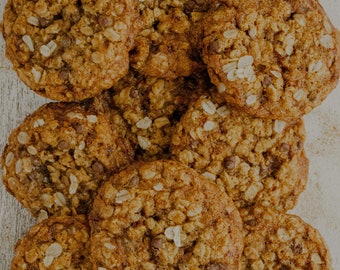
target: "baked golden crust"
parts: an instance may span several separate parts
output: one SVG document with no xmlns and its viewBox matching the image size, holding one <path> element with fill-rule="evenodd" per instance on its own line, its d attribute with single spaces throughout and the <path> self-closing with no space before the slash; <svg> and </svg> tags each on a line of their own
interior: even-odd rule
<svg viewBox="0 0 340 270">
<path fill-rule="evenodd" d="M 18 75 L 29 87 L 42 96 L 61 101 L 68 101 L 81 100 L 92 97 L 104 90 L 109 88 L 119 79 L 127 73 L 129 66 L 128 53 L 131 48 L 131 41 L 135 34 L 137 14 L 135 2 L 131 0 L 100 1 L 84 0 L 86 1 L 66 0 L 52 2 L 45 0 L 29 1 L 9 0 L 4 11 L 3 33 L 6 43 L 6 55 L 12 61 L 14 69 Z"/>
<path fill-rule="evenodd" d="M 290 124 L 279 120 L 264 119 L 250 116 L 225 102 L 223 97 L 217 96 L 215 87 L 210 95 L 202 96 L 196 101 L 192 103 L 177 125 L 172 137 L 170 152 L 173 158 L 193 168 L 207 178 L 219 184 L 234 201 L 238 208 L 249 206 L 256 203 L 284 210 L 292 209 L 297 202 L 298 196 L 304 189 L 308 178 L 308 160 L 303 149 L 303 144 L 305 140 L 305 132 L 304 125 L 302 120 Z"/>
<path fill-rule="evenodd" d="M 88 247 L 89 233 L 89 229 L 86 218 L 82 215 L 70 217 L 69 216 L 51 217 L 33 226 L 23 238 L 17 242 L 15 249 L 15 255 L 11 264 L 11 270 L 26 269 L 47 269 L 90 270 L 94 269 L 89 257 L 90 256 Z"/>
<path fill-rule="evenodd" d="M 313 0 L 305 1 L 285 1 L 281 0 L 269 1 L 260 1 L 225 1 L 228 3 L 210 11 L 202 21 L 203 34 L 202 49 L 202 56 L 207 65 L 212 82 L 218 87 L 219 92 L 223 93 L 227 101 L 237 105 L 250 114 L 261 117 L 291 121 L 304 115 L 320 104 L 335 87 L 339 78 L 340 52 L 336 29 L 332 25 L 324 11 L 318 2 Z"/>
<path fill-rule="evenodd" d="M 100 183 L 110 175 L 132 161 L 134 157 L 134 150 L 126 136 L 127 130 L 125 123 L 118 113 L 113 110 L 109 111 L 100 97 L 80 103 L 49 103 L 41 107 L 31 115 L 26 118 L 9 136 L 8 143 L 2 155 L 2 163 L 3 171 L 2 178 L 6 189 L 36 216 L 58 215 L 63 214 L 70 215 L 86 213 L 90 205 Z"/>
<path fill-rule="evenodd" d="M 239 269 L 238 264 L 243 248 L 241 231 L 242 225 L 239 214 L 230 198 L 214 184 L 204 179 L 193 170 L 177 162 L 164 160 L 144 163 L 135 163 L 123 171 L 112 176 L 108 181 L 104 183 L 94 201 L 93 207 L 89 217 L 91 229 L 91 253 L 95 267 L 102 267 L 106 269 L 233 269 Z"/>
<path fill-rule="evenodd" d="M 148 76 L 168 79 L 172 80 L 182 76 L 189 76 L 199 70 L 205 69 L 194 43 L 192 41 L 191 30 L 192 26 L 200 20 L 203 15 L 209 8 L 213 1 L 203 1 L 181 0 L 177 1 L 167 0 L 147 0 L 138 2 L 138 6 L 140 11 L 142 27 L 136 37 L 134 47 L 130 54 L 131 66 L 144 75 Z"/>
<path fill-rule="evenodd" d="M 330 254 L 324 240 L 318 231 L 310 225 L 303 221 L 300 217 L 271 209 L 257 206 L 253 208 L 240 210 L 244 224 L 244 236 L 245 246 L 241 262 L 241 269 L 252 269 L 256 270 L 261 269 L 309 269 L 332 270 Z"/>
</svg>

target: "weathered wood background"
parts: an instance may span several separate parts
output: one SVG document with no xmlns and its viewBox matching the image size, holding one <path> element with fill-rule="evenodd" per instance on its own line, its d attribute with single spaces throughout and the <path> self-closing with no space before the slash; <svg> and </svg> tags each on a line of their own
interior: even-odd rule
<svg viewBox="0 0 340 270">
<path fill-rule="evenodd" d="M 332 255 L 334 269 L 340 269 L 340 179 L 340 86 L 332 93 L 322 105 L 305 117 L 307 133 L 306 151 L 310 161 L 310 178 L 305 192 L 301 195 L 298 206 L 292 211 L 317 228 L 325 238 Z M 42 98 L 31 91 L 20 81 L 11 69 L 11 65 L 5 57 L 4 41 L 0 34 L 0 152 L 4 148 L 9 134 L 30 113 L 49 100 Z M 0 270 L 5 270 L 9 268 L 14 246 L 17 240 L 23 236 L 35 221 L 26 209 L 22 208 L 14 198 L 6 192 L 0 180 Z M 340 30 L 340 0 L 320 0 L 335 26 Z M 6 1 L 0 0 L 0 13 L 1 19 Z"/>
</svg>

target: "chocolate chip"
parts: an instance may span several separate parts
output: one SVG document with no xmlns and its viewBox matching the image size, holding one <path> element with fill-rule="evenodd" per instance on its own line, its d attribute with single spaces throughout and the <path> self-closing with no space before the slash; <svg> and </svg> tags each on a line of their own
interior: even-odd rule
<svg viewBox="0 0 340 270">
<path fill-rule="evenodd" d="M 60 79 L 65 81 L 68 80 L 70 72 L 68 72 L 70 71 L 66 69 L 62 69 L 61 71 L 60 69 L 58 76 Z"/>
<path fill-rule="evenodd" d="M 113 25 L 113 21 L 111 17 L 103 16 L 105 15 L 100 15 L 98 18 L 98 22 L 100 26 L 104 27 L 108 27 Z"/>
<path fill-rule="evenodd" d="M 290 149 L 290 148 L 289 144 L 285 143 L 282 143 L 280 147 L 280 152 L 284 153 L 288 153 Z"/>
<path fill-rule="evenodd" d="M 208 50 L 210 54 L 219 53 L 220 49 L 220 45 L 218 41 L 214 41 L 210 42 L 210 43 L 208 47 Z"/>
<path fill-rule="evenodd" d="M 161 249 L 163 245 L 163 239 L 159 238 L 154 238 L 153 240 L 152 238 L 151 244 L 152 248 L 157 249 Z"/>
<path fill-rule="evenodd" d="M 61 141 L 59 142 L 57 147 L 62 150 L 65 150 L 69 148 L 69 143 L 63 140 L 64 141 Z"/>
<path fill-rule="evenodd" d="M 265 76 L 263 82 L 262 81 L 263 87 L 267 87 L 271 85 L 272 83 L 272 81 L 270 77 L 269 76 Z"/>
<path fill-rule="evenodd" d="M 298 141 L 297 144 L 298 151 L 299 150 L 303 149 L 304 145 L 304 142 L 303 141 Z"/>
<path fill-rule="evenodd" d="M 85 130 L 83 126 L 81 124 L 75 123 L 73 124 L 72 125 L 72 126 L 78 134 L 83 134 Z"/>
<path fill-rule="evenodd" d="M 52 21 L 46 18 L 39 18 L 39 22 L 41 27 L 47 27 L 51 22 Z"/>
<path fill-rule="evenodd" d="M 301 245 L 299 244 L 295 245 L 292 246 L 292 251 L 297 254 L 302 254 L 303 249 Z"/>
<path fill-rule="evenodd" d="M 260 64 L 256 66 L 256 71 L 260 72 L 264 72 L 266 68 L 266 66 L 261 64 Z"/>
<path fill-rule="evenodd" d="M 236 166 L 236 160 L 235 156 L 230 156 L 226 158 L 224 162 L 224 167 L 228 170 L 233 170 Z"/>
<path fill-rule="evenodd" d="M 134 87 L 132 88 L 131 89 L 129 95 L 131 98 L 138 98 L 139 96 L 140 91 L 139 90 L 139 89 Z"/>
<path fill-rule="evenodd" d="M 282 164 L 282 160 L 281 159 L 277 157 L 273 157 L 273 158 L 270 163 L 269 169 L 272 175 L 277 173 L 277 172 L 280 168 Z"/>
<path fill-rule="evenodd" d="M 257 222 L 257 220 L 256 219 L 252 219 L 250 220 L 244 221 L 244 224 L 248 226 L 252 227 L 256 226 Z"/>
<path fill-rule="evenodd" d="M 70 37 L 63 35 L 65 36 L 61 36 L 59 41 L 59 45 L 64 48 L 66 48 L 70 47 L 72 43 L 72 39 Z"/>
<path fill-rule="evenodd" d="M 92 164 L 92 168 L 95 173 L 103 173 L 104 169 L 103 165 L 99 162 L 97 161 Z"/>
</svg>

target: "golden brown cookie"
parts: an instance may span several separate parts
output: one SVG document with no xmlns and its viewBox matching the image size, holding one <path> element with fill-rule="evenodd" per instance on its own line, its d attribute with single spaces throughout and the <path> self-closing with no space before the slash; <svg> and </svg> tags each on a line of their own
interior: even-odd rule
<svg viewBox="0 0 340 270">
<path fill-rule="evenodd" d="M 238 208 L 244 207 L 258 203 L 263 205 L 285 210 L 293 208 L 297 202 L 298 196 L 304 189 L 308 176 L 308 160 L 303 149 L 303 144 L 305 140 L 305 132 L 304 125 L 302 120 L 290 124 L 282 121 L 252 117 L 225 102 L 223 97 L 221 98 L 216 95 L 216 90 L 212 88 L 212 96 L 202 96 L 197 101 L 190 105 L 188 110 L 182 117 L 173 134 L 170 149 L 173 158 L 193 168 L 207 178 L 219 184 L 234 201 Z"/>
<path fill-rule="evenodd" d="M 9 136 L 8 143 L 2 155 L 2 179 L 7 190 L 18 199 L 23 206 L 29 208 L 34 216 L 58 215 L 63 214 L 70 215 L 86 213 L 99 184 L 113 172 L 117 171 L 130 162 L 134 156 L 134 150 L 126 136 L 128 131 L 124 121 L 117 112 L 113 110 L 109 111 L 102 96 L 79 103 L 49 103 L 41 107 L 25 119 Z"/>
<path fill-rule="evenodd" d="M 256 270 L 265 269 L 291 270 L 300 269 L 313 269 L 332 270 L 330 254 L 324 240 L 318 231 L 299 217 L 294 215 L 288 214 L 268 208 L 258 207 L 248 209 L 242 209 L 241 214 L 244 222 L 245 246 L 241 262 L 241 269 L 252 269 Z"/>
<path fill-rule="evenodd" d="M 6 55 L 12 61 L 14 68 L 18 75 L 29 87 L 42 96 L 57 100 L 66 101 L 82 100 L 93 96 L 110 87 L 127 73 L 129 66 L 128 53 L 131 48 L 131 42 L 135 34 L 137 12 L 135 2 L 131 0 L 101 1 L 86 0 L 82 1 L 70 0 L 55 1 L 51 2 L 46 0 L 30 1 L 9 0 L 6 6 L 3 24 L 4 28 L 3 33 L 6 43 Z"/>
<path fill-rule="evenodd" d="M 88 247 L 89 233 L 89 229 L 86 218 L 81 215 L 72 217 L 68 216 L 52 217 L 44 220 L 31 228 L 27 234 L 22 239 L 18 241 L 15 247 L 15 255 L 11 264 L 11 270 L 26 269 L 42 269 L 77 270 L 90 270 L 94 269 L 89 257 L 90 255 Z"/>
<path fill-rule="evenodd" d="M 202 21 L 202 56 L 207 66 L 212 81 L 217 87 L 219 92 L 223 94 L 228 102 L 238 105 L 243 110 L 255 116 L 290 121 L 299 118 L 320 104 L 335 87 L 339 78 L 340 56 L 337 30 L 333 26 L 318 1 L 308 0 L 286 1 L 282 0 L 268 1 L 238 1 L 226 0 L 227 4 L 211 10 Z"/>
<path fill-rule="evenodd" d="M 196 98 L 205 91 L 209 84 L 208 80 L 208 75 L 205 73 L 194 75 L 187 77 L 179 77 L 174 80 L 169 80 L 153 77 L 144 76 L 130 70 L 130 73 L 121 80 L 113 87 L 114 93 L 113 100 L 116 107 L 120 110 L 121 114 L 129 125 L 133 137 L 132 139 L 138 147 L 136 151 L 136 159 L 150 160 L 169 157 L 169 150 L 170 138 L 174 127 L 180 117 L 186 110 L 190 101 Z"/>
<path fill-rule="evenodd" d="M 130 54 L 131 66 L 143 75 L 168 79 L 174 79 L 181 76 L 188 76 L 194 73 L 198 70 L 205 68 L 198 53 L 191 40 L 191 26 L 201 19 L 203 15 L 208 9 L 212 1 L 204 1 L 182 0 L 178 1 L 166 0 L 147 0 L 145 1 L 138 1 L 138 6 L 141 16 L 141 29 L 136 37 L 134 47 Z"/>
<path fill-rule="evenodd" d="M 91 252 L 94 264 L 99 269 L 206 269 L 238 269 L 240 256 L 243 250 L 242 235 L 242 225 L 239 214 L 230 198 L 214 184 L 206 180 L 193 170 L 175 161 L 154 161 L 146 163 L 136 163 L 112 177 L 102 185 L 94 201 L 93 207 L 89 217 L 91 230 Z"/>
</svg>

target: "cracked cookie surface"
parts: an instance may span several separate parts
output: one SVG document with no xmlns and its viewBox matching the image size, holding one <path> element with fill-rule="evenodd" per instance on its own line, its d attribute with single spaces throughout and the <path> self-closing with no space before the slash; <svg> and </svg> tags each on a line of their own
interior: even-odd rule
<svg viewBox="0 0 340 270">
<path fill-rule="evenodd" d="M 101 96 L 81 103 L 67 103 L 59 102 L 45 104 L 24 120 L 9 136 L 8 143 L 2 155 L 2 178 L 6 189 L 20 201 L 24 207 L 29 208 L 33 215 L 43 217 L 63 214 L 70 215 L 86 213 L 99 184 L 111 174 L 132 161 L 134 156 L 134 150 L 126 136 L 127 130 L 125 123 L 118 113 L 113 110 L 109 110 L 105 104 L 105 100 Z"/>
<path fill-rule="evenodd" d="M 302 119 L 291 125 L 279 120 L 266 119 L 253 117 L 226 103 L 223 97 L 216 95 L 216 89 L 211 89 L 212 95 L 201 96 L 197 101 L 190 105 L 188 111 L 183 115 L 172 136 L 170 151 L 173 158 L 195 169 L 205 177 L 219 184 L 233 200 L 238 208 L 246 207 L 255 203 L 286 210 L 291 209 L 295 206 L 299 194 L 304 190 L 308 176 L 308 160 L 303 149 L 303 144 L 305 140 L 305 131 Z"/>
<path fill-rule="evenodd" d="M 231 0 L 211 11 L 202 22 L 202 57 L 207 65 L 212 82 L 217 86 L 219 92 L 224 94 L 227 101 L 237 105 L 250 114 L 262 117 L 290 121 L 297 119 L 311 111 L 314 107 L 318 106 L 335 87 L 339 78 L 340 57 L 338 32 L 332 25 L 329 19 L 318 2 L 313 0 L 303 1 L 285 1 L 281 0 L 269 1 L 235 1 Z"/>
<path fill-rule="evenodd" d="M 230 198 L 213 183 L 204 179 L 193 170 L 175 161 L 154 161 L 135 163 L 123 171 L 112 176 L 108 181 L 104 183 L 94 201 L 93 207 L 89 216 L 91 231 L 91 252 L 95 266 L 104 269 L 224 269 L 238 269 L 239 260 L 243 249 L 242 236 L 242 225 L 239 214 Z"/>
<path fill-rule="evenodd" d="M 319 231 L 303 221 L 300 217 L 271 209 L 255 206 L 254 208 L 244 209 L 240 211 L 244 224 L 244 236 L 245 246 L 241 262 L 241 269 L 313 269 L 332 270 L 330 253 Z"/>
<path fill-rule="evenodd" d="M 6 43 L 6 55 L 12 61 L 14 68 L 18 75 L 29 87 L 42 96 L 61 101 L 68 101 L 81 100 L 92 97 L 111 86 L 127 73 L 129 66 L 128 53 L 131 48 L 131 41 L 135 35 L 136 19 L 138 15 L 134 1 L 130 0 L 100 1 L 85 0 L 81 1 L 73 0 L 66 0 L 50 2 L 46 0 L 28 1 L 10 0 L 6 6 L 3 24 L 4 28 L 3 32 Z"/>
</svg>

